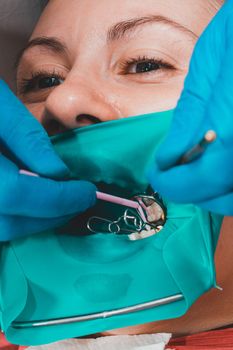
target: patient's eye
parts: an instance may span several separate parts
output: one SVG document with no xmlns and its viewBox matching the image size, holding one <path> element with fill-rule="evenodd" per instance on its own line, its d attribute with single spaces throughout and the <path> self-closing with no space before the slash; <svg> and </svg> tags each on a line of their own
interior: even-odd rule
<svg viewBox="0 0 233 350">
<path fill-rule="evenodd" d="M 121 74 L 139 74 L 159 71 L 170 70 L 175 70 L 176 68 L 171 64 L 163 60 L 154 58 L 149 58 L 145 56 L 141 57 L 140 56 L 138 57 L 129 59 L 125 61 L 120 64 L 121 72 Z"/>
<path fill-rule="evenodd" d="M 138 73 L 148 72 L 154 70 L 160 69 L 161 68 L 159 63 L 154 61 L 146 61 L 144 62 L 140 62 L 135 65 L 135 72 Z"/>
<path fill-rule="evenodd" d="M 39 77 L 37 84 L 38 84 L 38 88 L 41 89 L 50 88 L 55 86 L 60 85 L 61 82 L 59 78 L 55 77 L 41 77 L 40 79 Z"/>
<path fill-rule="evenodd" d="M 59 85 L 64 82 L 64 77 L 57 73 L 41 72 L 34 72 L 33 73 L 30 78 L 26 79 L 22 79 L 22 80 L 19 84 L 18 89 L 17 89 L 19 94 L 26 94 L 32 92 L 36 92 L 40 90 L 48 89 L 53 88 Z"/>
</svg>

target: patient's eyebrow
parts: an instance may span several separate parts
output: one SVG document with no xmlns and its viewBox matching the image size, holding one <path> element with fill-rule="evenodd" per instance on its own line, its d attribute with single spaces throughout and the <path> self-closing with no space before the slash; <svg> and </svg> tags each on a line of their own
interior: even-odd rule
<svg viewBox="0 0 233 350">
<path fill-rule="evenodd" d="M 67 54 L 68 50 L 65 44 L 60 40 L 54 37 L 50 37 L 42 36 L 43 37 L 38 37 L 33 39 L 29 41 L 19 53 L 16 59 L 15 64 L 15 66 L 16 70 L 18 66 L 22 57 L 26 51 L 34 47 L 41 47 L 46 48 L 53 53 L 63 54 L 63 55 Z"/>
<path fill-rule="evenodd" d="M 108 29 L 107 34 L 107 42 L 123 39 L 127 34 L 130 34 L 134 31 L 139 27 L 143 25 L 155 23 L 161 23 L 166 25 L 177 29 L 182 32 L 190 35 L 196 40 L 198 36 L 193 32 L 189 29 L 169 18 L 159 15 L 151 15 L 149 16 L 139 17 L 126 20 L 117 23 Z M 68 49 L 66 45 L 59 39 L 55 37 L 50 37 L 42 36 L 33 39 L 29 41 L 26 45 L 19 53 L 16 60 L 15 64 L 15 68 L 17 69 L 24 53 L 28 50 L 34 47 L 42 47 L 53 53 L 63 54 L 64 55 L 68 53 Z"/>
<path fill-rule="evenodd" d="M 148 16 L 136 18 L 135 18 L 119 22 L 114 25 L 110 28 L 109 29 L 107 35 L 107 40 L 108 42 L 121 39 L 125 37 L 127 34 L 131 34 L 134 31 L 140 26 L 147 24 L 156 23 L 161 23 L 166 25 L 177 29 L 182 32 L 191 35 L 195 40 L 198 37 L 194 32 L 182 25 L 169 18 L 159 15 L 152 15 Z"/>
</svg>

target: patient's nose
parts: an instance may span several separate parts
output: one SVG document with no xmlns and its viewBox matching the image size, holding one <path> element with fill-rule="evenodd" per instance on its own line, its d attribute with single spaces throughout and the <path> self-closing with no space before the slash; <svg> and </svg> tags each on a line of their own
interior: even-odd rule
<svg viewBox="0 0 233 350">
<path fill-rule="evenodd" d="M 122 118 L 121 113 L 117 107 L 113 97 L 109 97 L 107 93 L 106 96 L 101 90 L 101 85 L 98 89 L 90 84 L 83 83 L 80 79 L 80 81 L 66 81 L 54 89 L 50 94 L 46 101 L 45 108 L 45 112 L 42 119 L 42 123 L 50 135 L 65 131 L 65 130 L 102 122 Z"/>
</svg>

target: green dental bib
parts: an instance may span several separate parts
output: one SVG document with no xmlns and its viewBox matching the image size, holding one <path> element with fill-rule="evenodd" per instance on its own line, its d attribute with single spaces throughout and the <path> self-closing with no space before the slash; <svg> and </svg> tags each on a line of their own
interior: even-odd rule
<svg viewBox="0 0 233 350">
<path fill-rule="evenodd" d="M 67 338 L 81 336 L 121 327 L 178 317 L 184 314 L 198 297 L 215 285 L 214 253 L 219 235 L 222 218 L 202 210 L 192 205 L 177 205 L 164 201 L 167 208 L 167 220 L 163 229 L 158 233 L 145 239 L 130 241 L 127 235 L 99 233 L 95 234 L 83 234 L 83 226 L 79 222 L 79 217 L 62 228 L 1 244 L 0 320 L 2 329 L 11 343 L 27 345 L 39 345 Z M 52 138 L 55 149 L 69 167 L 74 178 L 89 180 L 96 183 L 98 188 L 105 192 L 126 198 L 130 198 L 135 194 L 144 192 L 149 187 L 145 174 L 148 167 L 153 161 L 156 149 L 167 131 L 172 117 L 172 111 L 168 111 L 103 123 L 67 132 Z M 107 218 L 112 214 L 116 214 L 114 206 L 98 201 L 95 207 L 80 216 L 80 221 L 84 222 L 91 215 Z M 161 299 L 165 301 L 157 305 L 156 301 Z"/>
</svg>

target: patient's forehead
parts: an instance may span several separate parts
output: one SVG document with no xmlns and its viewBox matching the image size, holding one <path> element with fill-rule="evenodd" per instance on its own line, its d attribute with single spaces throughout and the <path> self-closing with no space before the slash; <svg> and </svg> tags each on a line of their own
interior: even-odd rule
<svg viewBox="0 0 233 350">
<path fill-rule="evenodd" d="M 65 37 L 66 40 L 79 36 L 85 37 L 90 33 L 97 33 L 100 35 L 113 23 L 135 17 L 153 15 L 161 15 L 167 17 L 184 26 L 199 36 L 203 29 L 214 14 L 223 0 L 131 0 L 71 0 L 67 1 L 61 0 L 50 0 L 48 5 L 43 14 L 33 34 L 33 37 L 43 34 L 54 36 L 56 35 Z"/>
</svg>

